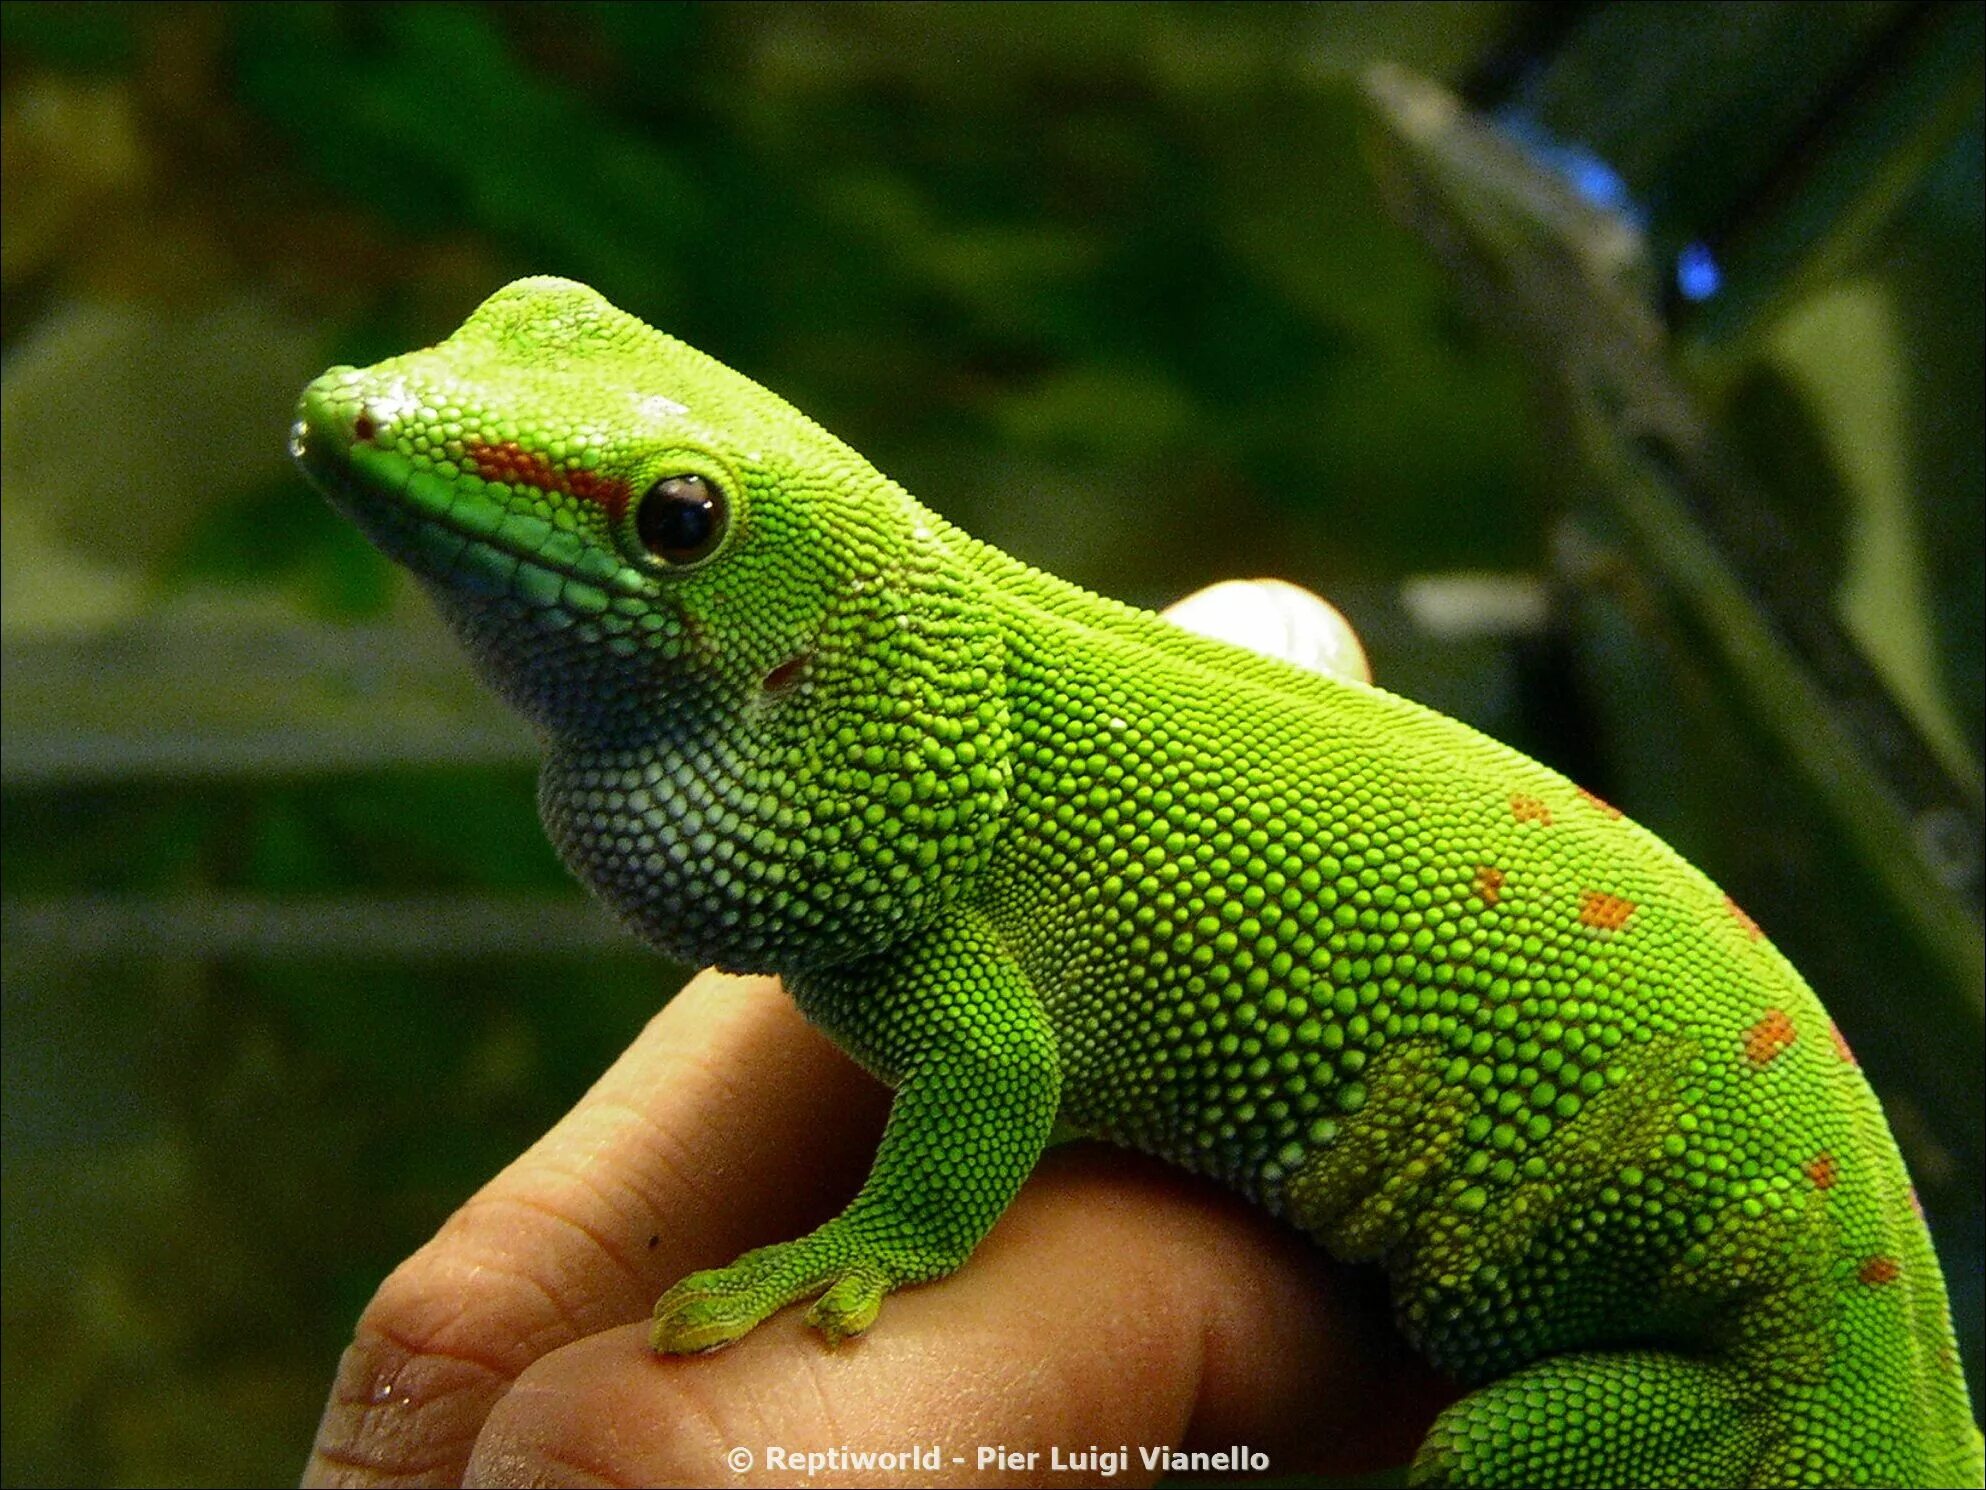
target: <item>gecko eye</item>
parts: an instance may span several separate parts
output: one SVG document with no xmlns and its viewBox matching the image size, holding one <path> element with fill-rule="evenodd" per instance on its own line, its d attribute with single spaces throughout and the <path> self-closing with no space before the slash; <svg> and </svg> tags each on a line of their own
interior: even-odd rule
<svg viewBox="0 0 1986 1490">
<path fill-rule="evenodd" d="M 720 544 L 727 526 L 727 504 L 722 490 L 713 482 L 692 473 L 659 479 L 643 494 L 635 518 L 636 533 L 647 552 L 668 565 L 687 565 L 707 556 Z"/>
</svg>

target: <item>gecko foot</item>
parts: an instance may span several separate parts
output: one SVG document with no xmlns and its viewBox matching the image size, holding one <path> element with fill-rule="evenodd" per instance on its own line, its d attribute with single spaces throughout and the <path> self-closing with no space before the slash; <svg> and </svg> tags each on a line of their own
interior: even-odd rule
<svg viewBox="0 0 1986 1490">
<path fill-rule="evenodd" d="M 650 1348 L 661 1354 L 686 1354 L 713 1350 L 734 1342 L 783 1307 L 818 1294 L 806 1322 L 820 1331 L 831 1347 L 866 1330 L 875 1321 L 884 1298 L 902 1275 L 881 1258 L 857 1256 L 848 1236 L 829 1227 L 804 1238 L 753 1250 L 726 1267 L 690 1274 L 665 1292 L 654 1307 L 650 1331 Z"/>
</svg>

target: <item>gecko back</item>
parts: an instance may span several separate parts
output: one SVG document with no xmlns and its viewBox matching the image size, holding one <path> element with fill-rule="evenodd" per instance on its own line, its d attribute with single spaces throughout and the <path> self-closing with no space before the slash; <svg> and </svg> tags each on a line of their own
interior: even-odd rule
<svg viewBox="0 0 1986 1490">
<path fill-rule="evenodd" d="M 1065 1030 L 1065 1114 L 1079 1126 L 1220 1177 L 1316 1235 L 1335 1255 L 1388 1268 L 1402 1326 L 1438 1363 L 1482 1388 L 1444 1414 L 1416 1465 L 1420 1482 L 1468 1484 L 1978 1484 L 1981 1456 L 1938 1265 L 1892 1136 L 1847 1044 L 1800 976 L 1742 909 L 1654 835 L 1547 768 L 1446 717 L 1362 684 L 1313 675 L 1191 636 L 988 554 L 981 561 L 1011 597 L 1010 687 L 1015 707 L 1017 827 L 983 890 Z M 1124 808 L 1079 840 L 1056 830 L 1070 800 Z"/>
</svg>

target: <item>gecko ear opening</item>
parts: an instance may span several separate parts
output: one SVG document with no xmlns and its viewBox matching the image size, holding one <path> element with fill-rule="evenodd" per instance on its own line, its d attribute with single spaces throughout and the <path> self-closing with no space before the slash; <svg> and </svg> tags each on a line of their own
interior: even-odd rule
<svg viewBox="0 0 1986 1490">
<path fill-rule="evenodd" d="M 728 501 L 722 488 L 715 481 L 691 472 L 658 479 L 642 494 L 634 514 L 635 532 L 647 554 L 666 565 L 676 568 L 694 564 L 712 555 L 722 543 L 729 525 Z"/>
</svg>

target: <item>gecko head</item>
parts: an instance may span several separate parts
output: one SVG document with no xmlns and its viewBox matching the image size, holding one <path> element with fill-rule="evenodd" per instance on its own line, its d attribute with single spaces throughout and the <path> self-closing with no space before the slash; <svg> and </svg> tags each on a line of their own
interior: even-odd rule
<svg viewBox="0 0 1986 1490">
<path fill-rule="evenodd" d="M 849 600 L 864 617 L 891 611 L 890 586 L 917 589 L 918 555 L 942 525 L 843 443 L 753 381 L 618 309 L 584 284 L 534 277 L 498 290 L 445 342 L 364 368 L 333 367 L 303 391 L 291 437 L 292 453 L 310 479 L 384 551 L 419 575 L 500 691 L 554 737 L 617 736 L 679 705 L 736 707 L 796 689 L 851 621 Z M 895 608 L 914 613 L 917 600 L 907 593 Z"/>
</svg>

